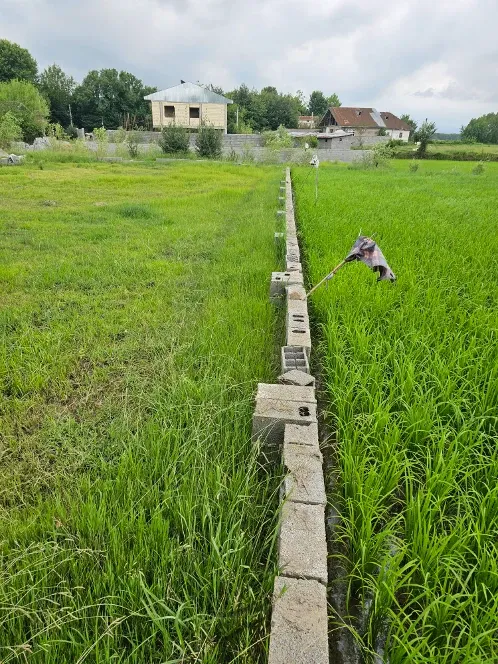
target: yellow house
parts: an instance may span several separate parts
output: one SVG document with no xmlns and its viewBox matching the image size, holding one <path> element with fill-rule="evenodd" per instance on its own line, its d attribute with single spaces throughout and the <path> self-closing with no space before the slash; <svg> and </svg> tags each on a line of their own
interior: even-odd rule
<svg viewBox="0 0 498 664">
<path fill-rule="evenodd" d="M 161 128 L 172 123 L 186 128 L 197 129 L 202 124 L 211 125 L 227 133 L 227 105 L 233 103 L 233 101 L 199 85 L 183 81 L 181 84 L 161 91 L 156 92 L 144 97 L 145 100 L 151 101 L 153 128 Z"/>
</svg>

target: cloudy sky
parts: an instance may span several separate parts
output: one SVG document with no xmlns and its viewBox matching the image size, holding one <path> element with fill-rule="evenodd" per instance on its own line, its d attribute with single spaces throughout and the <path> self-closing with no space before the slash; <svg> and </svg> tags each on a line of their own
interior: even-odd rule
<svg viewBox="0 0 498 664">
<path fill-rule="evenodd" d="M 400 115 L 406 112 L 420 122 L 426 117 L 436 121 L 439 131 L 455 132 L 472 117 L 498 111 L 498 0 L 399 0 L 385 3 L 376 0 L 183 0 L 0 0 L 0 35 L 29 49 L 41 68 L 55 62 L 80 82 L 88 70 L 114 67 L 132 72 L 148 84 L 164 88 L 177 84 L 182 79 L 217 84 L 228 90 L 244 82 L 252 88 L 273 85 L 286 92 L 303 91 L 307 97 L 314 89 L 337 93 L 345 106 L 371 106 Z"/>
</svg>

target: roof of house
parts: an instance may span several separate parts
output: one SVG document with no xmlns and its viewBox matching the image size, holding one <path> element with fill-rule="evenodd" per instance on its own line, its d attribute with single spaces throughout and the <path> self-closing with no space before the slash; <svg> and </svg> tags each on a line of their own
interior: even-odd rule
<svg viewBox="0 0 498 664">
<path fill-rule="evenodd" d="M 339 126 L 344 127 L 382 128 L 405 130 L 411 130 L 410 126 L 396 116 L 389 112 L 379 112 L 373 108 L 345 107 L 330 107 L 329 111 Z"/>
<path fill-rule="evenodd" d="M 233 100 L 227 98 L 206 88 L 196 84 L 188 82 L 184 82 L 176 86 L 153 93 L 144 97 L 145 100 L 184 103 L 205 103 L 228 104 L 232 104 Z"/>
</svg>

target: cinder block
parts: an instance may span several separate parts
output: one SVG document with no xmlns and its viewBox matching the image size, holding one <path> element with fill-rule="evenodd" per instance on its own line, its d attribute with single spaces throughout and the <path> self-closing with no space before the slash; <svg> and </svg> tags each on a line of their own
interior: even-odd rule
<svg viewBox="0 0 498 664">
<path fill-rule="evenodd" d="M 285 290 L 288 285 L 299 285 L 303 283 L 303 274 L 295 271 L 288 271 L 286 272 L 272 272 L 270 284 L 270 298 L 280 297 L 285 295 Z"/>
<path fill-rule="evenodd" d="M 288 315 L 299 314 L 303 315 L 308 316 L 308 311 L 307 300 L 303 300 L 291 299 L 293 300 L 288 300 L 287 305 L 287 311 Z"/>
<path fill-rule="evenodd" d="M 291 253 L 287 253 L 286 258 L 286 262 L 300 262 L 300 252 L 298 251 L 294 251 Z"/>
<path fill-rule="evenodd" d="M 285 210 L 277 210 L 277 213 L 276 211 L 277 216 L 283 215 L 285 214 Z"/>
<path fill-rule="evenodd" d="M 298 262 L 288 261 L 286 266 L 287 270 L 292 272 L 295 271 L 302 272 L 302 266 L 300 262 Z"/>
<path fill-rule="evenodd" d="M 283 346 L 281 349 L 281 362 L 282 374 L 292 369 L 297 369 L 307 373 L 310 373 L 308 354 L 305 348 L 294 346 Z"/>
<path fill-rule="evenodd" d="M 274 587 L 268 664 L 329 664 L 327 602 L 326 588 L 320 582 L 295 579 L 278 576 L 275 580 Z"/>
<path fill-rule="evenodd" d="M 315 392 L 314 387 L 304 386 L 259 383 L 257 389 L 256 400 L 264 399 L 281 400 L 297 402 L 311 403 L 316 404 Z"/>
<path fill-rule="evenodd" d="M 303 286 L 297 285 L 289 285 L 286 290 L 287 290 L 287 296 L 288 300 L 301 300 L 306 301 L 306 292 Z"/>
<path fill-rule="evenodd" d="M 290 443 L 286 443 L 284 434 L 283 458 L 285 467 L 288 473 L 284 481 L 284 491 L 286 499 L 296 502 L 323 505 L 327 505 L 322 465 L 322 455 L 316 448 Z"/>
<path fill-rule="evenodd" d="M 279 376 L 279 383 L 285 384 L 315 387 L 315 378 L 310 374 L 298 369 L 292 369 L 284 373 Z"/>
<path fill-rule="evenodd" d="M 286 501 L 282 506 L 281 520 L 279 538 L 279 558 L 278 562 L 282 575 L 296 578 L 317 580 L 325 585 L 327 584 L 327 550 L 325 530 L 325 514 L 323 505 L 308 504 Z"/>
<path fill-rule="evenodd" d="M 318 430 L 318 425 L 313 423 L 307 426 L 298 425 L 290 423 L 285 426 L 284 437 L 284 443 L 307 446 L 319 449 Z"/>
<path fill-rule="evenodd" d="M 292 312 L 288 312 L 286 319 L 286 330 L 288 331 L 293 328 L 296 328 L 300 330 L 310 330 L 309 318 L 307 312 L 303 313 L 294 312 L 290 311 Z"/>
<path fill-rule="evenodd" d="M 283 441 L 285 425 L 290 423 L 299 424 L 311 424 L 317 422 L 316 415 L 316 404 L 312 403 L 294 401 L 271 399 L 258 399 L 256 403 L 255 411 L 253 416 L 252 437 L 254 441 L 260 439 L 267 445 L 280 445 Z"/>
<path fill-rule="evenodd" d="M 278 199 L 279 202 L 285 202 L 285 197 L 283 196 L 279 196 Z"/>
<path fill-rule="evenodd" d="M 275 231 L 274 236 L 275 241 L 281 241 L 285 236 L 286 235 L 282 232 L 276 232 Z"/>
<path fill-rule="evenodd" d="M 294 326 L 287 330 L 286 338 L 286 342 L 287 346 L 295 346 L 304 347 L 306 350 L 309 359 L 311 348 L 311 337 L 309 328 L 307 329 L 300 329 Z"/>
</svg>

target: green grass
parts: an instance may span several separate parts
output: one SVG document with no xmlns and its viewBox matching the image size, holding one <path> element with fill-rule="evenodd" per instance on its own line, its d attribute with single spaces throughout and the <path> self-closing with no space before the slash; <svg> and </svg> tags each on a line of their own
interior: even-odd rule
<svg viewBox="0 0 498 664">
<path fill-rule="evenodd" d="M 329 454 L 336 469 L 329 476 L 329 500 L 340 512 L 339 524 L 333 533 L 333 608 L 331 619 L 335 631 L 345 621 L 354 632 L 364 661 L 375 661 L 375 652 L 392 664 L 408 663 L 482 664 L 498 661 L 498 451 L 496 440 L 498 367 L 496 350 L 498 237 L 496 230 L 498 167 L 489 163 L 481 176 L 472 175 L 472 164 L 426 162 L 413 174 L 406 162 L 397 162 L 392 169 L 364 171 L 338 166 L 321 166 L 319 203 L 314 205 L 314 182 L 305 169 L 294 169 L 298 219 L 310 282 L 315 283 L 345 257 L 359 232 L 375 237 L 397 277 L 397 283 L 376 282 L 376 276 L 361 263 L 349 264 L 311 297 L 311 309 L 317 326 L 328 420 L 335 433 Z M 341 592 L 348 608 L 343 612 L 335 599 Z"/>
<path fill-rule="evenodd" d="M 268 279 L 276 261 L 273 243 L 274 213 L 281 169 L 206 164 L 130 165 L 93 163 L 67 164 L 47 162 L 41 171 L 35 164 L 0 170 L 1 199 L 0 246 L 0 420 L 0 660 L 58 664 L 89 662 L 264 662 L 272 586 L 276 567 L 274 551 L 278 479 L 261 468 L 249 437 L 255 382 L 275 378 L 275 315 L 268 301 Z"/>
</svg>

